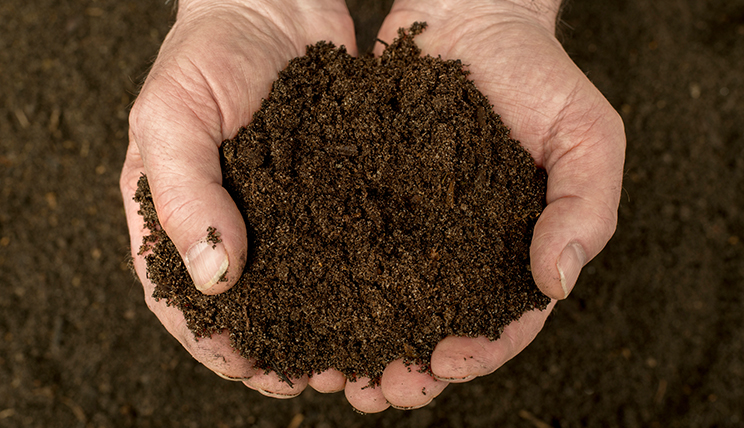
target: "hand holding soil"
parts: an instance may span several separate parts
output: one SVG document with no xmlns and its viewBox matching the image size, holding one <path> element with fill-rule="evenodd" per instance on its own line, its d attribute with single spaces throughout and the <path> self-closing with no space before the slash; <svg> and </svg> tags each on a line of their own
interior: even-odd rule
<svg viewBox="0 0 744 428">
<path fill-rule="evenodd" d="M 444 8 L 438 10 L 423 2 L 412 0 L 397 0 L 378 35 L 381 40 L 390 40 L 397 28 L 414 21 L 426 21 L 431 29 L 415 39 L 424 54 L 462 60 L 471 73 L 470 77 L 487 97 L 517 140 L 548 173 L 547 206 L 536 224 L 530 251 L 532 273 L 539 288 L 552 299 L 563 299 L 570 293 L 583 266 L 600 252 L 615 231 L 621 186 L 625 144 L 623 124 L 618 114 L 569 57 L 555 38 L 555 19 L 560 3 L 555 1 L 532 1 L 472 2 L 455 10 Z M 491 373 L 524 349 L 539 332 L 551 310 L 530 312 L 507 327 L 498 341 L 450 337 L 439 343 L 431 358 L 431 370 L 438 379 L 458 383 Z M 405 392 L 419 388 L 418 383 L 432 382 L 418 373 L 399 372 L 401 376 L 394 382 L 383 376 L 382 393 L 386 396 L 405 396 Z M 423 401 L 405 403 L 415 405 Z"/>
<path fill-rule="evenodd" d="M 354 49 L 355 44 L 352 21 L 343 2 L 333 1 L 297 2 L 261 2 L 181 0 L 177 20 L 166 39 L 130 115 L 130 144 L 121 177 L 121 185 L 134 254 L 140 246 L 144 233 L 139 208 L 133 200 L 138 178 L 144 173 L 149 177 L 162 226 L 186 260 L 191 256 L 190 271 L 195 283 L 207 294 L 221 293 L 234 284 L 243 268 L 247 250 L 245 225 L 233 201 L 223 188 L 218 149 L 223 140 L 234 136 L 241 126 L 247 124 L 278 74 L 290 59 L 302 55 L 307 45 L 322 40 L 333 40 Z M 255 372 L 252 362 L 239 357 L 233 351 L 226 336 L 218 335 L 196 342 L 180 311 L 152 298 L 154 286 L 146 277 L 144 259 L 135 255 L 134 265 L 143 283 L 147 304 L 168 330 L 200 362 L 223 377 L 235 379 L 250 379 L 246 384 L 267 394 L 289 396 L 298 395 L 307 384 L 307 379 L 296 380 L 292 389 L 275 376 Z M 221 242 L 213 248 L 205 233 L 208 227 L 219 229 Z M 344 388 L 342 381 L 333 383 L 330 388 Z"/>
<path fill-rule="evenodd" d="M 167 39 L 132 114 L 131 144 L 121 182 L 135 252 L 142 241 L 141 218 L 136 215 L 137 207 L 131 200 L 139 174 L 147 174 L 162 226 L 183 256 L 196 285 L 207 294 L 219 293 L 235 283 L 246 253 L 245 228 L 233 202 L 222 188 L 217 151 L 221 140 L 232 137 L 241 125 L 247 123 L 267 88 L 288 59 L 303 54 L 305 45 L 324 39 L 354 47 L 348 26 L 318 25 L 328 15 L 344 16 L 343 23 L 351 22 L 342 12 L 308 17 L 308 25 L 289 26 L 227 8 L 198 14 L 198 5 L 182 2 L 178 22 Z M 425 53 L 464 61 L 477 84 L 536 161 L 549 172 L 548 206 L 536 226 L 531 252 L 532 271 L 538 285 L 549 297 L 564 298 L 573 286 L 583 264 L 600 251 L 614 230 L 624 145 L 622 126 L 610 106 L 573 64 L 552 35 L 552 28 L 541 27 L 535 15 L 518 13 L 495 4 L 490 11 L 481 9 L 450 11 L 415 10 L 416 2 L 398 2 L 383 26 L 379 38 L 391 42 L 398 27 L 408 27 L 413 21 L 428 21 L 431 29 L 416 40 Z M 431 375 L 407 368 L 400 360 L 391 363 L 381 376 L 381 388 L 364 388 L 366 382 L 345 382 L 345 377 L 331 369 L 320 376 L 293 378 L 291 387 L 276 374 L 253 370 L 253 362 L 237 357 L 224 333 L 195 341 L 180 311 L 152 298 L 153 284 L 145 279 L 143 257 L 135 257 L 135 264 L 145 286 L 147 303 L 168 329 L 200 361 L 222 376 L 246 380 L 248 386 L 276 396 L 295 396 L 309 383 L 321 392 L 344 389 L 351 404 L 365 412 L 380 411 L 389 405 L 406 408 L 424 406 L 450 382 L 465 381 L 491 372 L 523 349 L 536 336 L 549 312 L 532 311 L 506 327 L 500 340 L 491 342 L 484 338 L 448 338 L 439 343 L 431 358 Z M 267 28 L 283 28 L 276 40 L 257 40 L 250 37 L 259 27 L 265 36 Z M 235 20 L 246 40 L 234 40 L 235 32 L 224 32 L 224 19 Z M 202 260 L 201 254 L 225 254 L 229 264 L 225 273 L 224 257 L 216 261 Z M 208 240 L 204 233 L 210 226 L 220 230 L 219 239 Z M 250 75 L 250 79 L 230 78 L 232 73 Z M 209 267 L 207 275 L 198 272 L 198 266 Z M 290 18 L 277 10 L 272 16 Z M 229 18 L 211 20 L 224 12 Z M 286 34 L 286 28 L 294 28 L 298 33 Z"/>
</svg>

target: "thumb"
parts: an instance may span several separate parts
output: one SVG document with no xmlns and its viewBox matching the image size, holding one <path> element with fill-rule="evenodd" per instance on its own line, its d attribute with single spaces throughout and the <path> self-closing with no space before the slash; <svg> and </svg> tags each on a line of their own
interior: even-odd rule
<svg viewBox="0 0 744 428">
<path fill-rule="evenodd" d="M 572 140 L 573 144 L 565 144 L 558 137 L 553 143 L 554 150 L 546 154 L 546 167 L 548 174 L 547 205 L 535 226 L 530 253 L 532 272 L 536 283 L 543 293 L 554 299 L 565 299 L 573 288 L 584 265 L 602 250 L 615 231 L 621 186 L 625 143 L 625 138 L 622 121 L 608 103 L 603 111 L 582 138 L 573 133 L 567 140 Z"/>
<path fill-rule="evenodd" d="M 219 158 L 219 130 L 199 129 L 204 122 L 197 120 L 187 108 L 179 109 L 178 105 L 158 106 L 157 102 L 149 103 L 145 97 L 141 104 L 135 104 L 130 115 L 130 135 L 131 145 L 139 150 L 161 226 L 172 241 L 180 254 L 196 288 L 205 294 L 219 294 L 233 286 L 241 275 L 245 262 L 247 250 L 246 228 L 240 212 L 229 194 L 222 186 L 222 177 Z M 171 112 L 166 117 L 158 116 L 156 112 Z M 168 119 L 172 117 L 182 118 L 178 122 Z"/>
</svg>

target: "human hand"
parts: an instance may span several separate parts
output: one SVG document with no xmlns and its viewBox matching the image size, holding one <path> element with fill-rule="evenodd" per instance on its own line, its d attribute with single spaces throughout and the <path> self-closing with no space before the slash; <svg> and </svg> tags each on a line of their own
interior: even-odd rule
<svg viewBox="0 0 744 428">
<path fill-rule="evenodd" d="M 334 369 L 309 378 L 293 379 L 293 386 L 283 383 L 276 374 L 254 370 L 253 361 L 242 358 L 231 348 L 228 335 L 224 333 L 197 340 L 187 326 L 181 311 L 151 297 L 155 286 L 147 279 L 144 257 L 137 254 L 146 231 L 133 198 L 141 173 L 147 175 L 160 223 L 179 251 L 197 288 L 206 294 L 219 294 L 233 286 L 243 270 L 247 251 L 246 228 L 236 205 L 222 186 L 218 148 L 222 141 L 235 136 L 240 127 L 248 123 L 277 76 L 292 58 L 303 55 L 307 45 L 326 39 L 345 46 L 354 55 L 356 47 L 352 21 L 342 0 L 299 1 L 295 0 L 181 0 L 176 22 L 167 36 L 130 114 L 129 146 L 120 181 L 130 235 L 135 268 L 143 284 L 147 304 L 166 328 L 197 360 L 222 377 L 243 381 L 248 386 L 275 397 L 293 397 L 309 385 L 322 392 L 343 390 L 345 377 Z M 214 245 L 206 240 L 209 226 L 220 232 L 222 242 Z"/>
<path fill-rule="evenodd" d="M 461 60 L 471 72 L 470 77 L 494 106 L 495 111 L 538 164 L 548 172 L 547 206 L 535 226 L 531 248 L 531 267 L 536 284 L 552 301 L 546 311 L 530 311 L 506 327 L 500 339 L 449 337 L 439 342 L 431 358 L 431 375 L 406 369 L 401 361 L 392 362 L 382 375 L 381 388 L 362 390 L 363 383 L 347 383 L 346 393 L 352 405 L 364 412 L 382 411 L 389 404 L 399 408 L 414 408 L 426 405 L 451 382 L 463 382 L 491 373 L 524 349 L 542 328 L 557 299 L 565 298 L 574 286 L 582 267 L 600 252 L 615 230 L 621 185 L 625 140 L 623 125 L 619 115 L 571 60 L 554 36 L 554 25 L 560 2 L 556 0 L 441 0 L 437 1 L 397 0 L 379 32 L 380 40 L 393 41 L 398 29 L 417 21 L 426 21 L 429 28 L 415 39 L 423 54 Z"/>
</svg>

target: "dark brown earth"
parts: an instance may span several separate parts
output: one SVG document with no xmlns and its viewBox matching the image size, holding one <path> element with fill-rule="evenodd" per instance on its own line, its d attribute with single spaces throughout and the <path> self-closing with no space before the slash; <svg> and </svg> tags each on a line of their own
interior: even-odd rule
<svg viewBox="0 0 744 428">
<path fill-rule="evenodd" d="M 535 222 L 544 208 L 547 175 L 518 144 L 471 80 L 460 61 L 423 56 L 413 40 L 426 26 L 418 22 L 391 42 L 379 58 L 367 54 L 357 58 L 325 41 L 308 47 L 305 55 L 288 62 L 248 126 L 220 145 L 224 185 L 242 213 L 249 231 L 250 256 L 239 282 L 231 290 L 216 296 L 205 296 L 195 288 L 174 244 L 160 226 L 146 177 L 141 177 L 135 198 L 150 232 L 139 251 L 146 254 L 148 277 L 156 286 L 153 296 L 181 309 L 192 332 L 199 338 L 228 329 L 233 346 L 260 368 L 277 372 L 283 380 L 337 368 L 351 380 L 363 375 L 378 383 L 385 366 L 397 359 L 427 367 L 436 344 L 449 335 L 499 338 L 505 326 L 533 308 L 545 309 L 551 300 L 537 289 L 530 271 L 529 248 Z"/>
<path fill-rule="evenodd" d="M 143 0 L 63 2 L 6 0 L 0 4 L 0 299 L 0 426 L 69 427 L 242 426 L 286 427 L 301 420 L 301 427 L 432 426 L 621 427 L 736 427 L 744 421 L 744 310 L 744 120 L 744 1 L 573 1 L 564 16 L 562 39 L 570 55 L 624 117 L 628 139 L 626 174 L 618 231 L 603 253 L 587 266 L 569 300 L 561 302 L 534 343 L 495 374 L 461 385 L 451 385 L 425 409 L 409 412 L 390 410 L 378 415 L 361 416 L 354 413 L 341 394 L 323 395 L 309 391 L 288 402 L 271 399 L 219 378 L 195 362 L 161 326 L 142 301 L 142 291 L 127 269 L 128 238 L 117 180 L 126 148 L 128 107 L 170 24 L 170 6 Z M 369 46 L 385 11 L 382 2 L 351 2 L 362 40 Z"/>
</svg>

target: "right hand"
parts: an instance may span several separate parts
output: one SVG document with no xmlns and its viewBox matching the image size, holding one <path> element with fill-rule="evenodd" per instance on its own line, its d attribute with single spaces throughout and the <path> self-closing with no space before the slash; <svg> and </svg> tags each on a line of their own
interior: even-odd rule
<svg viewBox="0 0 744 428">
<path fill-rule="evenodd" d="M 241 381 L 267 395 L 286 398 L 298 395 L 308 384 L 321 392 L 343 390 L 345 377 L 334 369 L 309 378 L 293 379 L 293 388 L 281 381 L 277 375 L 254 369 L 252 361 L 240 357 L 231 347 L 226 332 L 196 341 L 180 311 L 152 298 L 154 286 L 147 278 L 144 257 L 137 254 L 144 235 L 148 234 L 133 198 L 141 174 L 147 175 L 160 222 L 183 258 L 197 288 L 206 294 L 219 294 L 233 286 L 242 272 L 247 252 L 246 228 L 239 211 L 222 184 L 219 151 L 221 141 L 234 137 L 241 126 L 247 125 L 279 73 L 293 57 L 304 55 L 306 46 L 323 39 L 346 47 L 350 54 L 356 54 L 353 22 L 342 0 L 253 0 L 181 0 L 176 21 L 166 38 L 130 114 L 129 145 L 120 182 L 130 234 L 135 269 L 143 284 L 147 305 L 166 328 L 197 360 L 222 377 Z M 208 226 L 220 231 L 222 242 L 213 247 L 206 240 Z"/>
<path fill-rule="evenodd" d="M 382 375 L 380 388 L 360 391 L 361 385 L 349 383 L 345 390 L 352 405 L 366 412 L 381 411 L 385 406 L 367 406 L 372 399 L 400 408 L 414 408 L 426 405 L 450 383 L 465 382 L 490 373 L 521 352 L 538 335 L 557 300 L 566 298 L 573 287 L 584 264 L 600 252 L 614 232 L 622 183 L 625 137 L 622 120 L 609 103 L 570 58 L 555 37 L 554 26 L 560 0 L 396 0 L 379 33 L 380 40 L 392 41 L 401 27 L 408 27 L 414 21 L 426 21 L 429 28 L 415 39 L 422 53 L 445 59 L 460 59 L 470 72 L 470 77 L 511 130 L 511 134 L 532 156 L 538 166 L 546 169 L 548 175 L 546 207 L 535 226 L 530 251 L 530 265 L 535 282 L 542 292 L 553 299 L 546 311 L 533 310 L 506 326 L 499 340 L 451 336 L 443 339 L 433 351 L 430 366 L 431 374 L 410 370 L 399 360 L 390 363 Z M 355 399 L 354 391 L 363 394 L 364 402 Z"/>
</svg>

